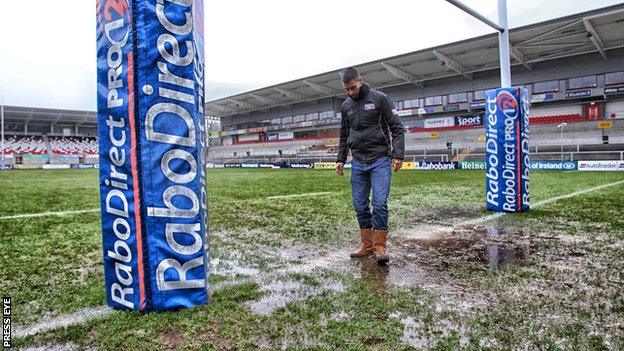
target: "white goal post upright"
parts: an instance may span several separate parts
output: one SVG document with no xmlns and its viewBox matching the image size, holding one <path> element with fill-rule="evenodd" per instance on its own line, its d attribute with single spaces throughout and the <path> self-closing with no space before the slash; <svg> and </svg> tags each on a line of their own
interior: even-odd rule
<svg viewBox="0 0 624 351">
<path fill-rule="evenodd" d="M 509 29 L 507 15 L 506 0 L 497 0 L 498 23 L 496 23 L 457 0 L 445 0 L 498 31 L 501 86 L 497 89 L 493 89 L 485 91 L 485 110 L 484 125 L 485 141 L 484 145 L 486 153 L 485 161 L 486 179 L 486 206 L 487 210 L 498 212 L 524 212 L 530 210 L 530 194 L 529 187 L 530 183 L 529 134 L 529 107 L 527 90 L 523 88 L 511 88 Z"/>
<path fill-rule="evenodd" d="M 511 87 L 510 57 L 509 29 L 508 22 L 507 13 L 506 0 L 498 0 L 498 17 L 499 23 L 503 30 L 499 32 L 499 50 L 500 64 L 501 84 L 501 88 Z"/>
<path fill-rule="evenodd" d="M 501 88 L 511 87 L 510 57 L 509 38 L 509 34 L 507 14 L 506 0 L 498 0 L 498 24 L 490 20 L 476 11 L 457 0 L 445 0 L 448 2 L 476 18 L 499 32 L 499 52 L 500 64 Z"/>
</svg>

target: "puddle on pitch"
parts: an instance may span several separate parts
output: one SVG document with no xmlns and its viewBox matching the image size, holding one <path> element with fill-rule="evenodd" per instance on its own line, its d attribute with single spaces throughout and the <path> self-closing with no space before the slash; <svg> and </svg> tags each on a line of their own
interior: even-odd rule
<svg viewBox="0 0 624 351">
<path fill-rule="evenodd" d="M 425 322 L 412 316 L 406 316 L 399 312 L 393 312 L 388 317 L 399 320 L 403 327 L 403 334 L 400 340 L 405 344 L 409 345 L 418 349 L 427 349 L 431 348 L 437 339 L 442 339 L 454 334 L 459 336 L 459 346 L 463 348 L 469 344 L 469 340 L 465 326 L 455 325 L 451 320 L 443 319 Z"/>
<path fill-rule="evenodd" d="M 465 225 L 446 231 L 442 231 L 434 235 L 424 232 L 422 236 L 412 236 L 408 239 L 395 239 L 393 243 L 397 263 L 408 263 L 413 261 L 438 268 L 443 269 L 455 264 L 465 262 L 479 262 L 489 268 L 498 268 L 508 264 L 522 264 L 528 262 L 534 248 L 528 231 L 520 229 L 506 229 L 494 227 L 487 227 L 480 225 Z"/>
<path fill-rule="evenodd" d="M 225 260 L 217 258 L 213 258 L 211 261 L 211 273 L 215 274 L 233 277 L 241 275 L 244 276 L 256 276 L 260 271 L 256 268 L 241 266 L 237 260 Z"/>
<path fill-rule="evenodd" d="M 359 258 L 357 264 L 361 270 L 361 278 L 371 283 L 374 291 L 382 294 L 388 292 L 388 276 L 390 273 L 390 267 L 387 265 L 379 265 L 373 257 L 369 256 L 370 257 Z"/>
<path fill-rule="evenodd" d="M 257 300 L 247 301 L 246 304 L 254 313 L 262 315 L 270 315 L 277 309 L 285 307 L 288 302 L 302 301 L 327 292 L 339 293 L 345 290 L 341 283 L 329 280 L 322 280 L 319 285 L 313 287 L 298 281 L 284 280 L 276 280 L 267 283 L 261 284 L 261 290 L 265 292 L 265 296 Z"/>
<path fill-rule="evenodd" d="M 448 223 L 449 220 L 456 220 L 462 218 L 470 218 L 474 217 L 474 210 L 464 209 L 438 208 L 424 208 L 418 213 L 419 221 L 425 223 Z"/>
<path fill-rule="evenodd" d="M 390 318 L 398 319 L 403 325 L 403 335 L 401 336 L 401 340 L 403 343 L 419 349 L 424 349 L 428 346 L 427 339 L 422 335 L 421 335 L 424 325 L 420 320 L 417 320 L 413 317 L 405 317 L 400 313 L 394 312 L 389 315 Z"/>
<path fill-rule="evenodd" d="M 305 298 L 299 294 L 302 292 L 303 284 L 295 281 L 277 281 L 268 284 L 261 287 L 263 291 L 267 292 L 268 295 L 257 300 L 249 301 L 246 303 L 254 313 L 262 315 L 270 315 L 277 309 L 285 307 L 287 302 Z"/>
<path fill-rule="evenodd" d="M 28 347 L 22 349 L 22 350 L 27 351 L 70 351 L 79 350 L 80 348 L 75 344 L 71 342 L 63 344 L 51 344 L 49 343 L 42 346 Z M 87 350 L 94 350 L 97 348 L 93 348 L 91 347 L 86 349 Z"/>
<path fill-rule="evenodd" d="M 374 290 L 383 293 L 388 290 L 389 285 L 404 286 L 418 286 L 426 288 L 431 285 L 438 285 L 431 281 L 431 273 L 437 273 L 436 276 L 450 277 L 457 269 L 451 269 L 461 266 L 469 270 L 497 269 L 510 264 L 528 264 L 537 244 L 531 242 L 530 236 L 527 230 L 504 229 L 495 227 L 487 227 L 480 225 L 455 227 L 453 228 L 443 228 L 429 227 L 425 230 L 390 239 L 389 250 L 391 261 L 385 266 L 378 265 L 373 257 L 367 257 L 353 261 L 354 273 L 372 284 Z"/>
<path fill-rule="evenodd" d="M 537 250 L 538 238 L 532 238 L 528 230 L 479 225 L 464 225 L 453 227 L 434 225 L 425 225 L 390 238 L 389 249 L 391 260 L 387 266 L 380 266 L 372 256 L 359 259 L 348 259 L 348 250 L 323 251 L 306 245 L 293 247 L 280 253 L 281 259 L 289 263 L 283 274 L 312 274 L 317 283 L 310 285 L 298 279 L 277 278 L 277 270 L 268 276 L 257 281 L 265 296 L 245 303 L 255 313 L 262 315 L 270 315 L 290 302 L 302 301 L 327 292 L 340 292 L 345 290 L 340 283 L 320 277 L 314 273 L 317 268 L 330 268 L 335 271 L 349 272 L 371 283 L 371 288 L 375 293 L 384 294 L 389 292 L 393 286 L 404 287 L 418 287 L 429 290 L 452 289 L 448 291 L 464 295 L 468 287 L 455 281 L 456 274 L 489 269 L 498 269 L 507 265 L 528 264 Z M 237 274 L 257 276 L 256 270 L 238 266 L 228 261 L 217 263 L 215 269 L 228 275 Z"/>
</svg>

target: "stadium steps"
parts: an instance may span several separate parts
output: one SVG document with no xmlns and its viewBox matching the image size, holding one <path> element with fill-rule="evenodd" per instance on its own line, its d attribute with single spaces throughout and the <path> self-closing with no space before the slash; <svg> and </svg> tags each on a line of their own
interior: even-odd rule
<svg viewBox="0 0 624 351">
<path fill-rule="evenodd" d="M 50 160 L 54 159 L 55 157 L 49 138 L 47 135 L 42 135 L 43 140 L 46 146 L 47 152 Z"/>
<path fill-rule="evenodd" d="M 470 149 L 468 148 L 462 148 L 458 154 L 452 158 L 452 161 L 455 162 L 460 162 L 465 160 L 466 158 L 470 153 Z"/>
<path fill-rule="evenodd" d="M 49 136 L 45 135 L 42 135 L 42 137 L 46 146 L 47 152 L 49 156 L 50 163 L 53 164 L 66 164 L 77 163 L 77 160 L 75 161 L 71 159 L 67 159 L 62 157 L 58 155 L 53 152 L 53 148 L 50 141 Z"/>
</svg>

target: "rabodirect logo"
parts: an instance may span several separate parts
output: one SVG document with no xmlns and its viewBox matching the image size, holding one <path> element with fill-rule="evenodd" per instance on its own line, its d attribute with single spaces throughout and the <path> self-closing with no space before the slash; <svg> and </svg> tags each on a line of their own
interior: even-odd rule
<svg viewBox="0 0 624 351">
<path fill-rule="evenodd" d="M 516 99 L 512 94 L 505 90 L 500 90 L 497 96 L 497 105 L 499 110 L 504 113 L 507 117 L 511 118 L 515 118 L 518 113 L 518 103 Z"/>
</svg>

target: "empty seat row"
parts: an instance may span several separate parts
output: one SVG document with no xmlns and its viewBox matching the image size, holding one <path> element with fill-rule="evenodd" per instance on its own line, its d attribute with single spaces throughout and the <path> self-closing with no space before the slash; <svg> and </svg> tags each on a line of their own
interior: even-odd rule
<svg viewBox="0 0 624 351">
<path fill-rule="evenodd" d="M 98 144 L 96 138 L 86 137 L 49 137 L 51 148 L 52 146 L 52 152 L 57 155 L 93 155 L 98 154 Z"/>
<path fill-rule="evenodd" d="M 5 141 L 4 154 L 12 155 L 13 154 L 47 154 L 47 149 L 45 143 L 41 136 L 16 136 L 13 135 L 5 137 Z"/>
<path fill-rule="evenodd" d="M 586 120 L 581 115 L 577 114 L 570 114 L 566 115 L 557 115 L 549 116 L 531 117 L 529 121 L 530 124 L 557 124 L 566 122 L 580 122 Z"/>
</svg>

